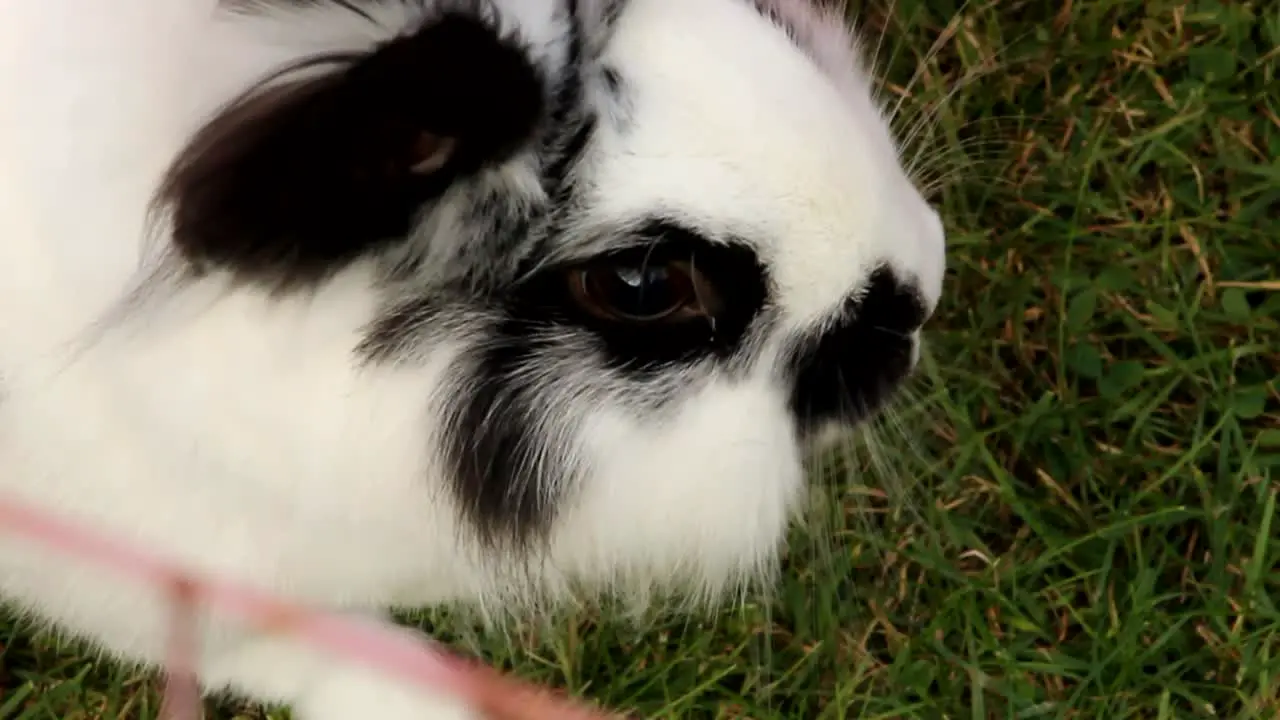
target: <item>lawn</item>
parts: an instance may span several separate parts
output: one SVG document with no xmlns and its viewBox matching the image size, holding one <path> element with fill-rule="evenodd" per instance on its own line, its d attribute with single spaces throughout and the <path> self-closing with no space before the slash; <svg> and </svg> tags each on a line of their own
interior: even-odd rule
<svg viewBox="0 0 1280 720">
<path fill-rule="evenodd" d="M 437 622 L 434 630 L 519 672 L 649 717 L 835 720 L 846 718 L 1280 718 L 1280 519 L 1275 518 L 1280 451 L 1280 0 L 1182 2 L 1175 0 L 899 1 L 891 13 L 885 2 L 855 3 L 871 41 L 885 31 L 879 54 L 891 104 L 903 99 L 899 123 L 950 226 L 950 274 L 942 308 L 931 326 L 925 373 L 860 447 L 822 464 L 825 487 L 808 530 L 797 530 L 780 587 L 713 616 L 658 618 L 637 626 L 585 613 L 547 627 L 486 636 L 466 626 Z M 145 674 L 101 664 L 84 650 L 25 635 L 9 621 L 0 628 L 0 719 L 154 718 L 155 682 Z M 284 716 L 227 707 L 213 718 Z"/>
</svg>

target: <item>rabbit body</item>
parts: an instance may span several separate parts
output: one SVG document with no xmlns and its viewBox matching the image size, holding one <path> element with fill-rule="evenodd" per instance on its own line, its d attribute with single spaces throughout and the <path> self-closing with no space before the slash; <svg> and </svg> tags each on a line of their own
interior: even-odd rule
<svg viewBox="0 0 1280 720">
<path fill-rule="evenodd" d="M 671 589 L 711 598 L 769 574 L 804 492 L 803 460 L 820 429 L 854 424 L 876 409 L 914 362 L 919 327 L 939 299 L 943 260 L 941 224 L 907 179 L 842 20 L 801 2 L 730 0 L 314 0 L 59 0 L 0 8 L 0 491 L 160 553 L 195 569 L 380 624 L 386 608 L 463 604 L 516 613 L 584 591 L 639 597 Z M 301 720 L 467 718 L 474 711 L 300 644 L 205 616 L 198 670 L 204 687 L 292 705 Z M 0 595 L 24 612 L 97 644 L 124 661 L 158 663 L 165 650 L 169 603 L 158 591 L 13 536 L 0 535 Z M 635 310 L 662 293 L 677 293 L 660 321 Z M 662 261 L 644 298 L 622 283 Z M 333 60 L 280 75 L 280 69 L 315 56 Z"/>
</svg>

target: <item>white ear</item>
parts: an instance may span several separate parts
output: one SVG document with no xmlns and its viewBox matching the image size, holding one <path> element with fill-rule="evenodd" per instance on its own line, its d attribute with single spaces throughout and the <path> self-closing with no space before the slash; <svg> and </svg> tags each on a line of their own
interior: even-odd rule
<svg viewBox="0 0 1280 720">
<path fill-rule="evenodd" d="M 752 0 L 757 8 L 786 30 L 796 44 L 851 98 L 868 92 L 863 71 L 866 60 L 857 44 L 858 36 L 850 30 L 848 12 L 842 2 L 830 0 Z"/>
</svg>

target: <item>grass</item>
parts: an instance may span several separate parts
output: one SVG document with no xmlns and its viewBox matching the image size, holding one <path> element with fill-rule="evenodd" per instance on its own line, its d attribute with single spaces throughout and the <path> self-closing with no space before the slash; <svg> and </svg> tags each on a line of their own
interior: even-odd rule
<svg viewBox="0 0 1280 720">
<path fill-rule="evenodd" d="M 943 308 L 931 328 L 929 373 L 886 421 L 872 448 L 844 459 L 820 521 L 808 533 L 798 530 L 783 582 L 773 597 L 709 618 L 659 620 L 642 629 L 583 615 L 521 642 L 456 630 L 454 641 L 524 674 L 651 717 L 835 720 L 846 718 L 1280 718 L 1280 547 L 1274 482 L 1280 451 L 1280 1 L 990 0 L 965 4 L 900 0 L 890 14 L 881 3 L 858 3 L 867 33 L 888 29 L 880 55 L 892 93 L 906 97 L 903 125 L 929 118 L 917 145 L 950 227 L 950 274 Z M 0 718 L 153 718 L 156 704 L 152 679 L 10 629 L 0 631 Z"/>
</svg>

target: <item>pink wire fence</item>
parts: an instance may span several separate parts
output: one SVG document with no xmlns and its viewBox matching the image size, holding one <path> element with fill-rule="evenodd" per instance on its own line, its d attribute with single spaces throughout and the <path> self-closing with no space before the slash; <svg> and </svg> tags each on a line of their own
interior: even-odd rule
<svg viewBox="0 0 1280 720">
<path fill-rule="evenodd" d="M 161 720 L 199 720 L 201 713 L 200 693 L 194 666 L 198 643 L 195 616 L 198 607 L 233 616 L 271 633 L 291 633 L 323 650 L 336 653 L 412 683 L 463 699 L 478 708 L 492 707 L 494 693 L 508 692 L 530 697 L 539 690 L 505 678 L 424 641 L 415 643 L 402 636 L 338 615 L 305 608 L 231 582 L 200 576 L 153 554 L 10 499 L 0 498 L 0 531 L 21 535 L 60 551 L 77 556 L 167 592 L 173 603 L 164 695 Z M 554 717 L 566 720 L 605 720 L 606 716 L 566 700 L 556 700 Z M 507 717 L 499 713 L 494 720 Z"/>
</svg>

